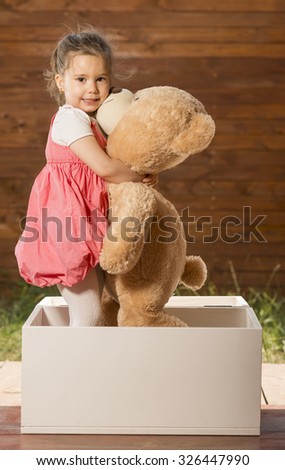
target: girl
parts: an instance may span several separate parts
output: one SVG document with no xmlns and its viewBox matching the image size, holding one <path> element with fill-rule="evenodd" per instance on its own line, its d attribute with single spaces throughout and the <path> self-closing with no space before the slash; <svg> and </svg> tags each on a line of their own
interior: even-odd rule
<svg viewBox="0 0 285 470">
<path fill-rule="evenodd" d="M 60 106 L 58 112 L 52 117 L 46 148 L 47 164 L 36 178 L 30 196 L 25 229 L 17 244 L 15 252 L 21 276 L 29 283 L 42 287 L 57 284 L 59 290 L 69 306 L 70 326 L 87 326 L 96 325 L 100 312 L 100 303 L 103 286 L 103 274 L 98 264 L 99 255 L 103 238 L 107 229 L 107 216 L 108 202 L 106 182 L 117 183 L 131 181 L 142 181 L 148 184 L 155 184 L 155 177 L 136 174 L 119 161 L 111 160 L 105 152 L 105 139 L 98 129 L 94 116 L 98 108 L 108 95 L 111 84 L 113 59 L 110 44 L 97 32 L 89 28 L 76 34 L 68 34 L 61 39 L 51 57 L 51 68 L 47 75 L 49 92 L 57 101 Z"/>
</svg>

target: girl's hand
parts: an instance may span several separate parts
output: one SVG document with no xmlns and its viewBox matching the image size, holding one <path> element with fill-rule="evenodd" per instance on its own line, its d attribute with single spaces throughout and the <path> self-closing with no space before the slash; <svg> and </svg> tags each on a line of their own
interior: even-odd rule
<svg viewBox="0 0 285 470">
<path fill-rule="evenodd" d="M 147 174 L 142 181 L 142 182 L 148 186 L 155 187 L 157 186 L 158 182 L 158 175 L 154 174 Z"/>
</svg>

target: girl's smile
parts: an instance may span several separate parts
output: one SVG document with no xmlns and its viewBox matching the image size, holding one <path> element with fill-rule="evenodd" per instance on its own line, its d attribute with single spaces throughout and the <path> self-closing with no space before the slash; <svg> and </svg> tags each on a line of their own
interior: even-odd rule
<svg viewBox="0 0 285 470">
<path fill-rule="evenodd" d="M 84 111 L 88 114 L 93 114 L 107 97 L 109 93 L 110 85 L 110 75 L 102 56 L 86 55 L 74 55 L 70 60 L 68 68 L 61 74 L 56 75 L 55 79 L 59 90 L 63 92 L 65 96 L 65 103 Z"/>
</svg>

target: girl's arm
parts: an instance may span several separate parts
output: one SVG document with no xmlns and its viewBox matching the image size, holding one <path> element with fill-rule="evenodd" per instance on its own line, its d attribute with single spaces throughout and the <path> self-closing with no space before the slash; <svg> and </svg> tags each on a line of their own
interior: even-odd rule
<svg viewBox="0 0 285 470">
<path fill-rule="evenodd" d="M 112 160 L 103 150 L 93 136 L 87 136 L 77 140 L 70 145 L 71 150 L 87 165 L 99 176 L 108 182 L 113 183 L 118 183 L 131 181 L 136 182 L 142 181 L 145 175 L 140 175 L 134 172 L 121 162 L 117 160 Z"/>
</svg>

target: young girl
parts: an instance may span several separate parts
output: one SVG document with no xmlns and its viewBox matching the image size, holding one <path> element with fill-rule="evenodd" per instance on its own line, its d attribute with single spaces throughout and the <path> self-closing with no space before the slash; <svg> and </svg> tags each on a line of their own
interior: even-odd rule
<svg viewBox="0 0 285 470">
<path fill-rule="evenodd" d="M 49 93 L 55 98 L 60 106 L 58 112 L 52 117 L 46 148 L 47 164 L 36 178 L 31 191 L 27 214 L 25 229 L 17 244 L 15 252 L 21 276 L 29 283 L 42 287 L 57 284 L 59 290 L 69 306 L 70 322 L 71 326 L 87 326 L 96 325 L 100 310 L 100 302 L 104 279 L 98 263 L 103 238 L 107 229 L 107 217 L 108 201 L 106 182 L 117 183 L 131 181 L 142 181 L 148 184 L 154 184 L 155 177 L 136 174 L 119 161 L 111 160 L 105 152 L 106 141 L 96 124 L 94 117 L 98 108 L 108 95 L 111 84 L 113 59 L 110 44 L 97 32 L 91 29 L 74 34 L 68 34 L 61 39 L 51 57 L 51 70 L 47 73 Z"/>
</svg>

